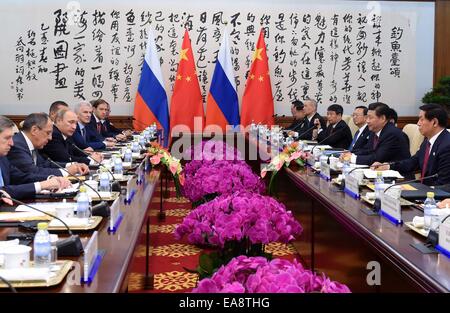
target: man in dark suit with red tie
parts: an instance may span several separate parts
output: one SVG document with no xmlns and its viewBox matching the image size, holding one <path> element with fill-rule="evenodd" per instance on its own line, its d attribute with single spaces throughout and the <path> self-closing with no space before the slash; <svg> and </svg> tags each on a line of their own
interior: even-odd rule
<svg viewBox="0 0 450 313">
<path fill-rule="evenodd" d="M 402 131 L 389 122 L 390 110 L 389 106 L 380 102 L 371 103 L 368 108 L 368 117 L 367 122 L 369 129 L 372 133 L 367 144 L 364 148 L 352 153 L 348 152 L 341 155 L 341 159 L 350 159 L 352 163 L 364 165 L 370 165 L 376 162 L 387 162 L 398 161 L 409 158 L 410 156 L 408 145 Z"/>
<path fill-rule="evenodd" d="M 376 161 L 372 166 L 382 170 L 392 169 L 398 171 L 404 175 L 410 174 L 418 171 L 422 177 L 433 175 L 437 173 L 439 177 L 424 179 L 420 182 L 427 185 L 443 185 L 450 184 L 450 133 L 446 130 L 447 125 L 448 115 L 444 108 L 436 104 L 426 104 L 420 107 L 419 119 L 418 124 L 420 132 L 425 138 L 420 148 L 416 154 L 410 158 L 395 163 L 391 165 L 383 165 Z"/>
</svg>

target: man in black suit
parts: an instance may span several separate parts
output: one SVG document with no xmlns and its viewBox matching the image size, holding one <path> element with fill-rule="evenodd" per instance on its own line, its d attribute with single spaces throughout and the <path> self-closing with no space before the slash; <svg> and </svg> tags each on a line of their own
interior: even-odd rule
<svg viewBox="0 0 450 313">
<path fill-rule="evenodd" d="M 42 152 L 46 154 L 55 161 L 68 163 L 69 162 L 74 162 L 83 163 L 89 165 L 90 163 L 95 164 L 102 161 L 103 157 L 100 153 L 92 152 L 90 154 L 91 160 L 75 148 L 73 140 L 71 138 L 75 131 L 77 126 L 77 116 L 74 112 L 67 109 L 62 109 L 57 112 L 53 129 L 52 138 L 42 150 Z"/>
<path fill-rule="evenodd" d="M 327 117 L 328 125 L 326 129 L 322 128 L 319 120 L 317 119 L 315 120 L 315 124 L 318 130 L 318 135 L 317 139 L 321 144 L 328 145 L 333 146 L 331 147 L 346 149 L 350 144 L 352 140 L 351 130 L 346 123 L 342 120 L 343 110 L 343 106 L 336 104 L 332 104 L 327 109 Z"/>
<path fill-rule="evenodd" d="M 420 180 L 427 185 L 443 185 L 450 184 L 450 133 L 446 130 L 448 115 L 444 108 L 436 104 L 425 104 L 420 107 L 418 124 L 420 132 L 425 138 L 420 148 L 416 154 L 410 158 L 395 163 L 391 165 L 383 165 L 379 162 L 375 162 L 372 167 L 381 170 L 393 169 L 399 171 L 405 176 L 418 171 L 422 177 L 438 174 L 438 177 Z"/>
<path fill-rule="evenodd" d="M 302 133 L 306 130 L 305 125 L 306 127 L 306 122 L 304 110 L 303 111 L 304 106 L 302 102 L 298 100 L 295 100 L 292 104 L 291 111 L 293 115 L 294 119 L 293 123 L 284 129 L 286 130 L 288 135 L 294 137 L 298 137 L 298 135 Z"/>
<path fill-rule="evenodd" d="M 110 141 L 125 141 L 126 137 L 121 131 L 116 128 L 111 127 L 111 123 L 107 120 L 108 108 L 108 103 L 102 99 L 92 100 L 91 102 L 93 109 L 93 113 L 91 119 L 91 127 L 97 131 L 97 133 L 101 135 L 105 140 Z"/>
<path fill-rule="evenodd" d="M 357 106 L 354 110 L 352 117 L 354 123 L 358 128 L 355 134 L 351 143 L 348 148 L 349 151 L 354 153 L 360 149 L 366 146 L 369 139 L 370 131 L 367 125 L 367 116 L 368 108 L 365 106 Z"/>
<path fill-rule="evenodd" d="M 47 175 L 25 173 L 11 164 L 6 156 L 14 144 L 13 139 L 13 131 L 14 123 L 4 116 L 0 116 L 0 191 L 7 196 L 20 199 L 31 198 L 42 190 L 56 190 L 68 187 L 68 184 L 66 180 L 59 177 L 48 178 Z M 9 199 L 3 199 L 4 203 L 13 204 Z"/>
<path fill-rule="evenodd" d="M 377 161 L 380 162 L 386 162 L 399 161 L 410 157 L 410 152 L 402 131 L 389 122 L 390 107 L 385 104 L 380 102 L 370 103 L 368 110 L 368 117 L 367 122 L 369 129 L 372 133 L 366 146 L 363 148 L 353 153 L 348 152 L 341 155 L 341 159 L 350 159 L 352 163 L 366 165 L 370 165 Z"/>
<path fill-rule="evenodd" d="M 50 105 L 49 112 L 49 117 L 53 123 L 55 120 L 56 114 L 60 109 L 64 108 L 68 108 L 68 104 L 66 102 L 59 100 L 54 102 Z"/>
<path fill-rule="evenodd" d="M 309 100 L 304 101 L 304 109 L 303 109 L 306 116 L 305 126 L 305 130 L 309 131 L 299 134 L 298 139 L 301 140 L 309 140 L 313 139 L 313 132 L 315 124 L 314 123 L 315 120 L 318 119 L 322 128 L 325 129 L 326 127 L 326 123 L 324 119 L 317 113 L 317 103 L 316 101 L 312 99 L 307 99 Z M 317 136 L 317 130 L 314 135 Z"/>
<path fill-rule="evenodd" d="M 27 116 L 23 124 L 22 131 L 15 134 L 13 138 L 14 144 L 8 154 L 8 158 L 11 164 L 20 169 L 24 172 L 35 175 L 41 174 L 42 175 L 65 176 L 78 174 L 85 174 L 89 172 L 89 168 L 84 164 L 74 163 L 70 164 L 62 163 L 60 165 L 66 168 L 67 172 L 60 169 L 50 161 L 44 159 L 38 151 L 44 147 L 52 138 L 53 124 L 49 117 L 46 113 L 34 113 Z"/>
</svg>

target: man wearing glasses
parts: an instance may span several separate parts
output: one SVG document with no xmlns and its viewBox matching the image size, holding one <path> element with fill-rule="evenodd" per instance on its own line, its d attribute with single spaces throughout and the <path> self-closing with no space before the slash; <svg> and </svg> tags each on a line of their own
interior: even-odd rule
<svg viewBox="0 0 450 313">
<path fill-rule="evenodd" d="M 354 123 L 358 128 L 348 149 L 350 152 L 354 152 L 361 148 L 365 147 L 369 139 L 370 131 L 367 126 L 367 116 L 368 108 L 364 106 L 357 106 L 354 110 L 352 117 Z"/>
</svg>

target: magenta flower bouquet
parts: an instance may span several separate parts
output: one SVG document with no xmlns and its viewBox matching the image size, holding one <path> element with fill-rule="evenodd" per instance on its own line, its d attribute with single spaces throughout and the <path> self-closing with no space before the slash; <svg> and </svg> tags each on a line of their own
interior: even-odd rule
<svg viewBox="0 0 450 313">
<path fill-rule="evenodd" d="M 198 169 L 205 165 L 210 165 L 217 162 L 222 163 L 230 163 L 245 164 L 244 159 L 239 151 L 233 147 L 229 146 L 225 142 L 214 140 L 210 140 L 208 141 L 204 141 L 186 150 L 184 154 L 184 160 L 191 160 L 186 165 L 184 170 L 186 176 L 191 176 L 195 174 Z"/>
<path fill-rule="evenodd" d="M 197 288 L 192 291 L 195 293 L 309 293 L 313 292 L 324 293 L 350 293 L 349 288 L 345 285 L 331 280 L 323 274 L 317 274 L 303 268 L 295 259 L 293 263 L 283 259 L 275 259 L 270 261 L 262 257 L 252 257 L 240 256 L 231 260 L 227 265 L 223 266 L 210 278 L 206 278 L 200 281 Z"/>
<path fill-rule="evenodd" d="M 224 248 L 227 242 L 235 241 L 242 242 L 244 239 L 248 245 L 259 244 L 266 244 L 277 241 L 287 243 L 291 241 L 302 232 L 302 227 L 295 219 L 291 211 L 287 211 L 283 204 L 270 197 L 243 191 L 232 194 L 220 196 L 198 207 L 191 212 L 175 230 L 175 236 L 179 239 L 185 235 L 188 235 L 188 241 L 193 244 L 203 245 L 207 244 Z M 241 252 L 245 252 L 246 247 L 245 244 Z"/>
<path fill-rule="evenodd" d="M 195 204 L 195 202 L 210 200 L 212 195 L 229 195 L 235 192 L 244 190 L 255 193 L 262 193 L 266 190 L 263 180 L 253 173 L 250 167 L 244 163 L 230 163 L 225 161 L 223 162 L 217 162 L 210 164 L 204 164 L 193 173 L 186 176 L 183 188 L 183 195 Z"/>
</svg>

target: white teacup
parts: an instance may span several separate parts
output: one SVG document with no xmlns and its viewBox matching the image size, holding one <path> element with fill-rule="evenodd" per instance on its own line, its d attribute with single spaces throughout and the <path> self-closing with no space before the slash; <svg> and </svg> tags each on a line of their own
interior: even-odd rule
<svg viewBox="0 0 450 313">
<path fill-rule="evenodd" d="M 98 190 L 98 183 L 99 185 L 98 181 L 94 180 L 88 180 L 83 183 L 87 185 L 88 185 L 93 188 L 93 189 Z M 88 189 L 90 189 L 89 186 Z"/>
<path fill-rule="evenodd" d="M 61 203 L 56 206 L 55 205 L 56 216 L 62 219 L 75 217 L 74 216 L 74 210 L 76 203 Z"/>
<path fill-rule="evenodd" d="M 0 250 L 0 268 L 8 269 L 19 268 L 25 268 L 29 267 L 31 247 L 23 245 L 17 245 L 13 246 L 7 247 Z"/>
</svg>

